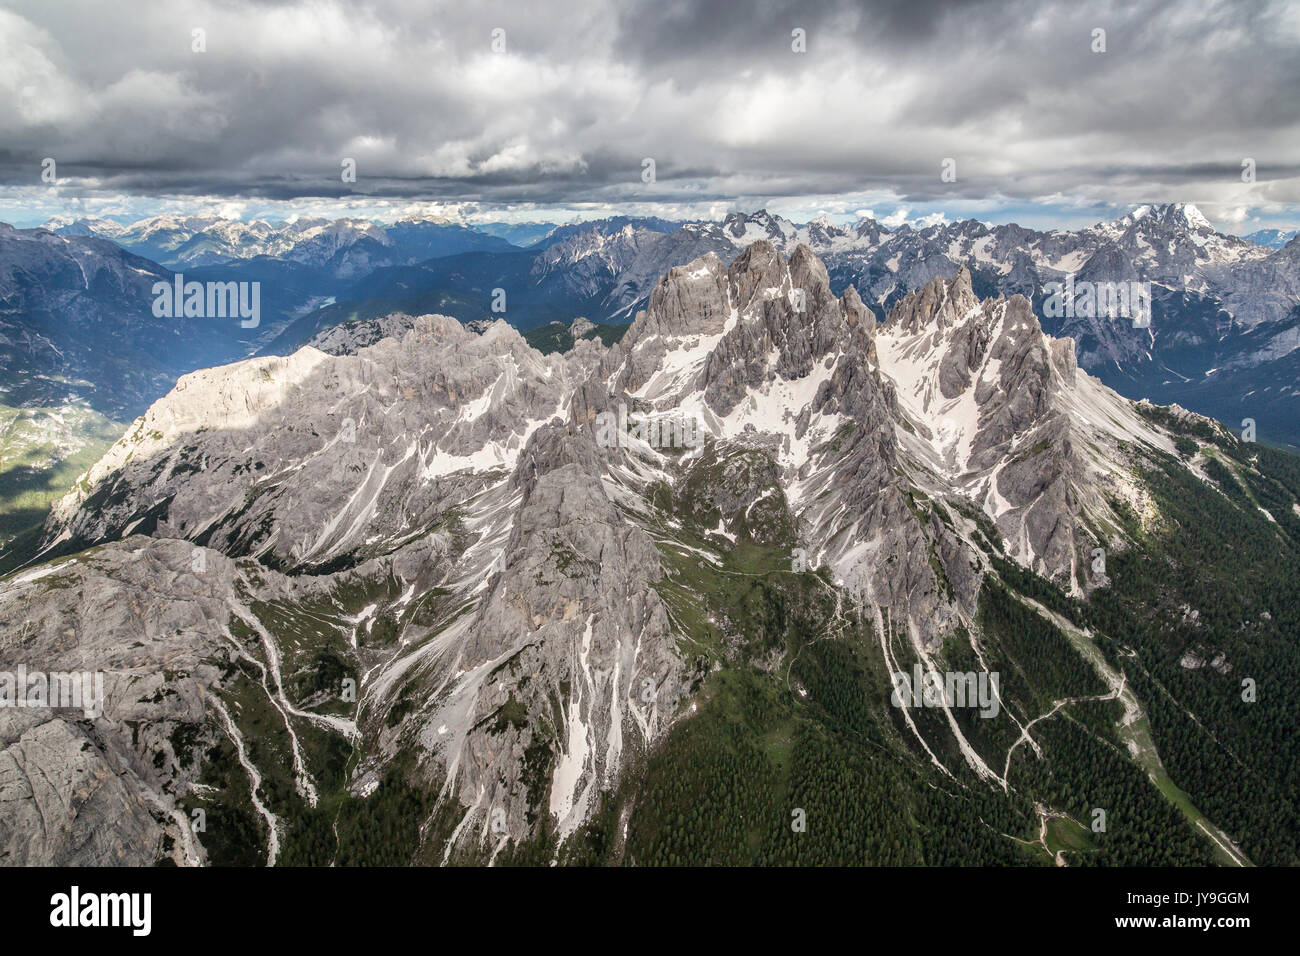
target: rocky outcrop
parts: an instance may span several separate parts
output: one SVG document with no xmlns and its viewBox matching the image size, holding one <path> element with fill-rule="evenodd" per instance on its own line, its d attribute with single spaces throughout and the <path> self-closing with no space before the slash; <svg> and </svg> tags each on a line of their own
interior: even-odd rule
<svg viewBox="0 0 1300 956">
<path fill-rule="evenodd" d="M 921 477 L 927 490 L 959 494 L 975 503 L 999 527 L 1010 553 L 1022 563 L 1078 592 L 1094 584 L 1080 570 L 1083 551 L 1098 543 L 1082 526 L 1085 513 L 1110 525 L 1109 508 L 1099 490 L 1110 475 L 1127 471 L 1128 445 L 1171 451 L 1170 439 L 1146 423 L 1123 401 L 1077 367 L 1072 341 L 1046 336 L 1026 298 L 978 301 L 972 291 L 970 273 L 962 268 L 951 281 L 939 279 L 901 301 L 877 336 L 883 371 L 898 383 L 903 427 L 899 437 L 912 461 L 943 478 L 937 486 Z"/>
<path fill-rule="evenodd" d="M 0 706 L 0 861 L 12 865 L 149 865 L 162 857 L 194 864 L 202 855 L 175 800 L 198 780 L 211 696 L 224 678 L 233 647 L 225 627 L 240 571 L 226 556 L 175 540 L 132 537 L 5 580 L 0 590 L 0 658 L 9 672 L 22 666 L 28 674 L 96 674 L 103 696 L 95 705 L 68 708 Z"/>
</svg>

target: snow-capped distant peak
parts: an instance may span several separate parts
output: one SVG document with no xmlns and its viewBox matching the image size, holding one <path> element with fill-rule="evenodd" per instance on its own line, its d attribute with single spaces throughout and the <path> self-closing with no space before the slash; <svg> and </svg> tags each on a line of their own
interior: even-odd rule
<svg viewBox="0 0 1300 956">
<path fill-rule="evenodd" d="M 1184 219 L 1190 227 L 1196 228 L 1213 229 L 1214 227 L 1195 205 L 1191 204 L 1181 204 L 1181 211 Z"/>
<path fill-rule="evenodd" d="M 1193 203 L 1171 203 L 1169 204 L 1143 204 L 1132 210 L 1123 220 L 1131 224 L 1147 222 L 1184 226 L 1194 231 L 1216 231 L 1213 225 Z"/>
</svg>

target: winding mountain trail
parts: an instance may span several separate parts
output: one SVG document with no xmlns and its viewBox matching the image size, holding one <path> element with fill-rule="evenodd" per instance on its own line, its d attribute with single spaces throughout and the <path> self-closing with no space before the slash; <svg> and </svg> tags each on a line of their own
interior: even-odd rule
<svg viewBox="0 0 1300 956">
<path fill-rule="evenodd" d="M 1226 834 L 1205 817 L 1195 806 L 1188 795 L 1175 784 L 1161 762 L 1148 720 L 1134 692 L 1128 687 L 1125 675 L 1113 669 L 1093 642 L 1090 633 L 1079 628 L 1067 619 L 1030 598 L 1017 594 L 1016 598 L 1061 630 L 1084 659 L 1092 665 L 1099 675 L 1114 690 L 1113 699 L 1119 699 L 1126 712 L 1117 726 L 1118 733 L 1135 763 L 1146 772 L 1153 785 L 1178 809 L 1195 828 L 1207 836 L 1216 849 L 1216 856 L 1226 865 L 1243 867 L 1254 865 Z"/>
<path fill-rule="evenodd" d="M 1020 744 L 1028 742 L 1035 752 L 1040 752 L 1030 733 L 1031 728 L 1039 722 L 1053 716 L 1063 707 L 1071 704 L 1111 700 L 1117 699 L 1123 691 L 1123 686 L 1113 689 L 1111 693 L 1102 695 L 1083 696 L 1059 699 L 1055 701 L 1051 710 L 1035 718 L 1022 728 L 1021 736 L 1014 742 L 1008 750 L 1003 775 L 1004 781 L 1009 775 L 1009 766 L 1013 753 Z"/>
</svg>

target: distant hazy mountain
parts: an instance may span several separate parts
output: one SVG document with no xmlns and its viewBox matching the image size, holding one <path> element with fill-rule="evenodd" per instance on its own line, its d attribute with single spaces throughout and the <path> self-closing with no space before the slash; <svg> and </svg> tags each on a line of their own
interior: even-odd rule
<svg viewBox="0 0 1300 956">
<path fill-rule="evenodd" d="M 1276 229 L 1264 229 L 1245 235 L 1244 238 L 1257 244 L 1274 248 L 1280 248 L 1296 237 L 1299 231 L 1295 230 L 1285 231 Z"/>
<path fill-rule="evenodd" d="M 173 289 L 178 273 L 99 237 L 72 234 L 58 235 L 43 229 L 20 230 L 0 223 L 0 403 L 25 406 L 55 406 L 78 401 L 113 419 L 134 418 L 186 372 L 246 357 L 275 336 L 291 319 L 325 299 L 335 281 L 298 262 L 261 256 L 219 265 L 183 267 L 183 281 L 204 283 L 215 282 L 257 283 L 259 311 L 256 327 L 243 327 L 240 317 L 202 318 L 193 316 L 159 317 L 154 313 L 156 282 Z"/>
<path fill-rule="evenodd" d="M 518 247 L 526 247 L 542 239 L 556 227 L 554 223 L 533 222 L 521 223 L 489 222 L 491 223 L 475 223 L 473 229 L 482 233 L 501 238 Z"/>
<path fill-rule="evenodd" d="M 92 235 L 112 240 L 128 250 L 173 268 L 219 264 L 265 256 L 310 266 L 336 278 L 356 278 L 376 268 L 404 264 L 471 250 L 504 251 L 515 247 L 504 239 L 457 224 L 425 219 L 409 219 L 390 224 L 378 224 L 358 219 L 302 219 L 277 226 L 262 220 L 246 222 L 208 217 L 157 216 L 125 226 L 105 219 L 54 219 L 46 227 L 61 235 Z"/>
<path fill-rule="evenodd" d="M 220 323 L 191 318 L 156 318 L 152 312 L 154 283 L 173 280 L 171 271 L 103 239 L 80 236 L 58 236 L 43 230 L 18 230 L 0 224 L 0 396 L 10 405 L 57 405 L 80 399 L 111 418 L 134 417 L 186 371 L 239 357 L 251 350 L 254 338 L 234 320 Z"/>
<path fill-rule="evenodd" d="M 537 248 L 544 248 L 580 235 L 591 234 L 610 236 L 629 228 L 638 231 L 646 231 L 660 233 L 670 233 L 680 227 L 682 223 L 651 217 L 637 217 L 617 216 L 603 219 L 586 221 L 554 227 L 543 237 L 532 244 Z"/>
</svg>

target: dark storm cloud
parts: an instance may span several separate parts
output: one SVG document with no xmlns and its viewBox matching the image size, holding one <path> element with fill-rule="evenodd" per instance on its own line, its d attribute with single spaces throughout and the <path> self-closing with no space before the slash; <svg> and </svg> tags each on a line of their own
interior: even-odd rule
<svg viewBox="0 0 1300 956">
<path fill-rule="evenodd" d="M 899 0 L 724 3 L 648 0 L 519 4 L 378 0 L 372 3 L 150 1 L 114 6 L 94 0 L 9 0 L 0 21 L 0 181 L 13 187 L 38 187 L 41 159 L 52 156 L 69 191 L 277 198 L 358 195 L 490 202 L 647 202 L 874 192 L 916 201 L 1002 197 L 1084 202 L 1187 198 L 1231 205 L 1298 200 L 1293 144 L 1300 140 L 1300 14 L 1294 2 L 1152 3 Z M 1248 189 L 1240 180 L 1240 162 L 1254 157 L 1260 180 Z M 339 178 L 344 156 L 358 163 L 355 185 Z M 807 53 L 790 48 L 794 28 L 807 31 Z M 944 159 L 956 161 L 956 183 L 939 178 Z M 1106 30 L 1106 53 L 1091 50 L 1095 29 Z M 655 160 L 656 181 L 641 181 L 645 158 Z M 195 29 L 205 30 L 206 52 L 191 50 Z M 504 30 L 505 53 L 492 52 L 493 30 Z"/>
<path fill-rule="evenodd" d="M 809 38 L 809 51 L 828 40 L 849 41 L 864 51 L 878 47 L 910 47 L 935 37 L 950 18 L 960 17 L 983 33 L 994 32 L 1000 24 L 1017 16 L 1022 5 L 1009 2 L 999 11 L 996 0 L 881 0 L 872 4 L 845 0 L 795 0 L 791 2 L 760 2 L 742 7 L 732 2 L 703 2 L 637 0 L 621 5 L 617 52 L 651 69 L 690 60 L 731 61 L 772 57 L 773 65 L 797 68 L 789 57 L 792 29 L 803 29 Z"/>
</svg>

